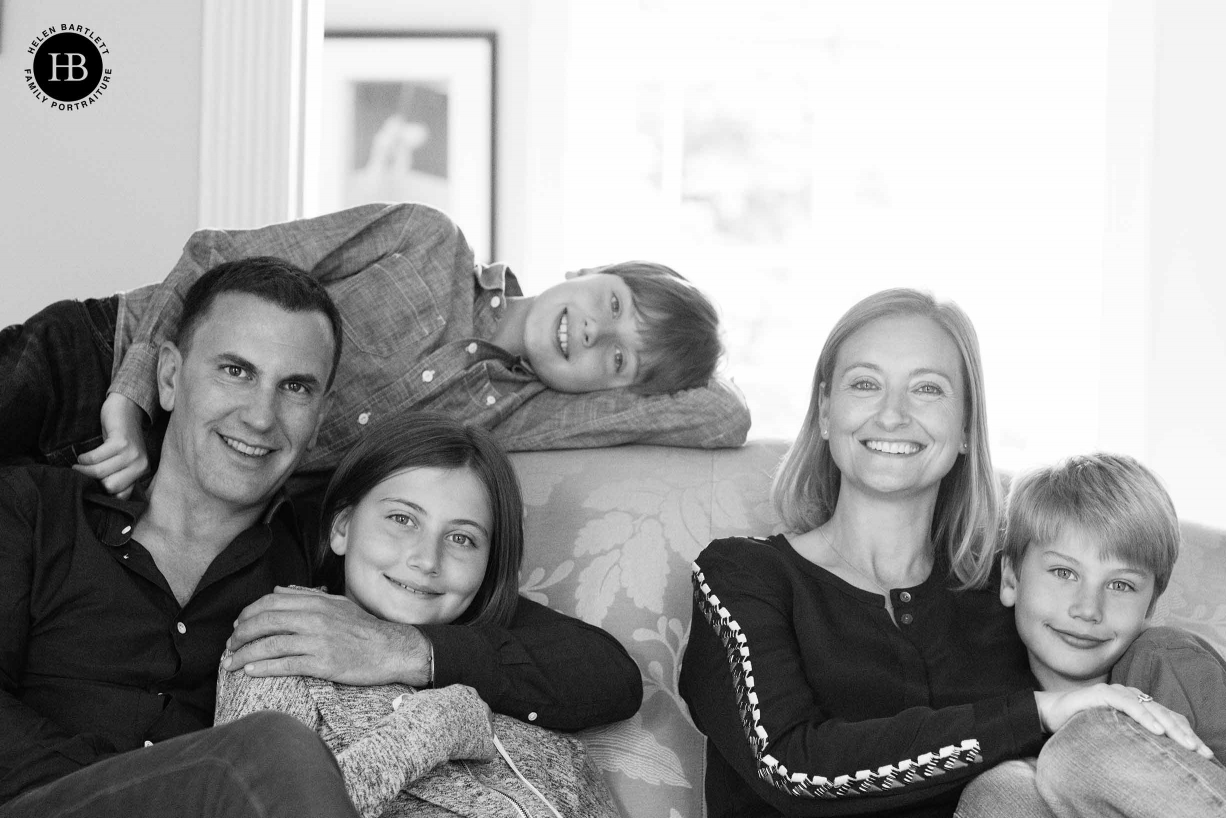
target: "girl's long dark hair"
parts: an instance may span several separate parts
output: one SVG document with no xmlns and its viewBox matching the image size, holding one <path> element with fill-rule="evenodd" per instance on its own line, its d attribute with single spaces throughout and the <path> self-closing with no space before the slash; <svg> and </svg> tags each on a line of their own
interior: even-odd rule
<svg viewBox="0 0 1226 818">
<path fill-rule="evenodd" d="M 490 433 L 436 413 L 410 412 L 387 419 L 370 428 L 360 443 L 342 459 L 322 498 L 319 552 L 322 576 L 329 579 L 330 590 L 339 591 L 343 580 L 343 559 L 330 550 L 330 536 L 334 522 L 340 513 L 357 505 L 372 488 L 396 473 L 412 468 L 471 469 L 486 491 L 490 505 L 492 527 L 489 559 L 481 587 L 458 623 L 505 626 L 513 616 L 518 600 L 518 578 L 523 552 L 523 505 L 519 484 L 506 452 Z"/>
</svg>

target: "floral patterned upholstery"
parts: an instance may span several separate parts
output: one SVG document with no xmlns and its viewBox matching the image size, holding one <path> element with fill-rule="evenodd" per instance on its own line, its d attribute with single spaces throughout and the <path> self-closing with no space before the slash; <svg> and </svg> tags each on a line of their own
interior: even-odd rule
<svg viewBox="0 0 1226 818">
<path fill-rule="evenodd" d="M 645 694 L 642 710 L 628 721 L 582 734 L 627 818 L 702 818 L 703 739 L 693 726 L 676 688 L 681 656 L 689 633 L 691 605 L 690 566 L 695 556 L 713 538 L 735 535 L 772 533 L 780 527 L 769 501 L 769 480 L 788 444 L 783 441 L 756 441 L 736 450 L 698 450 L 645 446 L 516 454 L 512 456 L 524 489 L 527 518 L 522 592 L 533 599 L 607 629 L 624 643 L 643 673 Z M 1226 532 L 1185 524 L 1181 560 L 1155 615 L 1155 622 L 1192 629 L 1226 651 Z"/>
</svg>

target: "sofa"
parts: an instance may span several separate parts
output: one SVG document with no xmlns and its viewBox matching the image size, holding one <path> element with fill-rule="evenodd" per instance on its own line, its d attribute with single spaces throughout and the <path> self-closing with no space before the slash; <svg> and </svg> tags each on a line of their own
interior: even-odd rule
<svg viewBox="0 0 1226 818">
<path fill-rule="evenodd" d="M 646 446 L 514 454 L 513 460 L 524 489 L 526 509 L 526 553 L 521 578 L 522 594 L 609 630 L 625 645 L 643 672 L 644 700 L 640 712 L 628 721 L 581 733 L 590 755 L 604 774 L 625 818 L 702 818 L 705 813 L 702 794 L 704 740 L 692 724 L 676 688 L 681 659 L 691 625 L 690 563 L 711 539 L 731 535 L 772 533 L 780 527 L 769 501 L 769 480 L 788 444 L 765 439 L 731 450 L 696 450 Z M 1169 587 L 1157 606 L 1154 622 L 1193 630 L 1226 654 L 1226 532 L 1185 522 L 1181 555 Z"/>
</svg>

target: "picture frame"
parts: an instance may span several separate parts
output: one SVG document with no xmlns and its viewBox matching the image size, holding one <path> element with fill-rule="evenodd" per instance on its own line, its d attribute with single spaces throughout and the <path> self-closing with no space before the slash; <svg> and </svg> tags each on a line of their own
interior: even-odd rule
<svg viewBox="0 0 1226 818">
<path fill-rule="evenodd" d="M 495 259 L 496 143 L 496 36 L 494 32 L 328 32 L 321 52 L 318 164 L 315 209 L 322 214 L 370 202 L 423 202 L 446 212 L 459 225 L 480 262 L 489 263 Z"/>
</svg>

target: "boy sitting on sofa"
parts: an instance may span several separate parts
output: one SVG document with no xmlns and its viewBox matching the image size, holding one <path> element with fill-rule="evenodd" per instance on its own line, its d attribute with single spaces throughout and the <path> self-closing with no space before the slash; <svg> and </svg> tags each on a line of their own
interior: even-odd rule
<svg viewBox="0 0 1226 818">
<path fill-rule="evenodd" d="M 696 287 L 662 264 L 631 262 L 578 271 L 536 296 L 523 296 L 513 275 L 503 264 L 479 265 L 459 228 L 444 214 L 422 204 L 371 205 L 253 230 L 202 230 L 194 233 L 166 281 L 100 300 L 58 302 L 24 323 L 0 331 L 0 380 L 11 386 L 0 392 L 0 460 L 17 457 L 75 466 L 117 495 L 127 491 L 149 467 L 145 441 L 156 447 L 157 433 L 145 431 L 158 416 L 154 374 L 159 346 L 176 328 L 184 293 L 201 274 L 220 262 L 255 256 L 275 256 L 294 263 L 322 282 L 340 308 L 346 339 L 334 394 L 315 447 L 299 472 L 326 473 L 360 437 L 372 420 L 391 412 L 430 408 L 491 430 L 510 451 L 607 446 L 634 442 L 709 448 L 741 445 L 749 428 L 749 413 L 736 389 L 713 376 L 721 351 L 715 307 Z"/>
<path fill-rule="evenodd" d="M 1012 761 L 991 770 L 970 785 L 958 807 L 963 818 L 999 814 L 1001 803 L 1046 803 L 1032 814 L 1061 815 L 1087 807 L 1078 798 L 1103 807 L 1107 791 L 1129 805 L 1128 815 L 1151 815 L 1150 807 L 1168 815 L 1202 815 L 1203 805 L 1188 806 L 1203 794 L 1215 801 L 1226 792 L 1226 698 L 1226 662 L 1205 639 L 1173 627 L 1147 627 L 1158 600 L 1168 584 L 1179 551 L 1179 523 L 1170 497 L 1152 472 L 1132 457 L 1102 453 L 1075 457 L 1015 477 L 1009 493 L 1002 559 L 1001 602 L 1014 609 L 1018 633 L 1028 650 L 1031 670 L 1043 691 L 1067 691 L 1103 683 L 1123 686 L 1143 703 L 1162 705 L 1146 709 L 1157 719 L 1181 715 L 1199 739 L 1198 754 L 1212 760 L 1197 774 L 1202 761 L 1171 742 L 1150 752 L 1154 744 L 1139 740 L 1131 747 L 1129 768 L 1110 779 L 1085 766 L 1095 759 L 1075 759 L 1081 774 L 1061 776 L 1059 787 L 1044 783 L 1044 767 L 1067 766 L 1057 733 L 1037 760 Z M 1128 716 L 1120 716 L 1128 730 L 1104 733 L 1104 742 L 1128 741 L 1134 724 Z M 1067 792 L 1068 781 L 1080 782 Z"/>
</svg>

